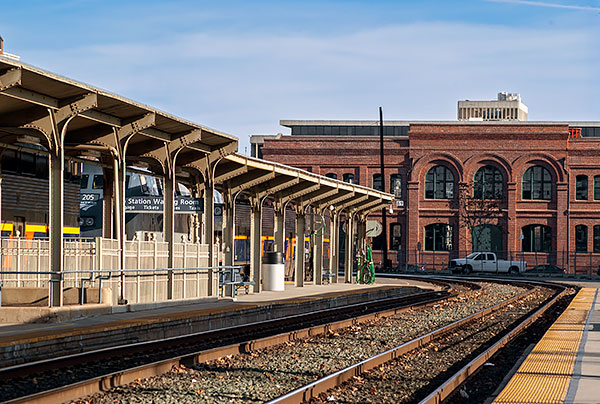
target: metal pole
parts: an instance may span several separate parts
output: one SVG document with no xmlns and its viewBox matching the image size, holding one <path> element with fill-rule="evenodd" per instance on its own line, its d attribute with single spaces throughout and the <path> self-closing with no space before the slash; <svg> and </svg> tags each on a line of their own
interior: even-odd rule
<svg viewBox="0 0 600 404">
<path fill-rule="evenodd" d="M 383 127 L 383 118 L 382 107 L 379 107 L 380 123 L 380 160 L 381 182 L 381 191 L 385 191 L 385 183 L 384 160 L 384 150 Z M 386 269 L 389 267 L 388 262 L 388 255 L 387 224 L 386 209 L 385 206 L 382 210 L 382 225 L 383 229 L 382 233 L 383 237 L 383 268 Z"/>
</svg>

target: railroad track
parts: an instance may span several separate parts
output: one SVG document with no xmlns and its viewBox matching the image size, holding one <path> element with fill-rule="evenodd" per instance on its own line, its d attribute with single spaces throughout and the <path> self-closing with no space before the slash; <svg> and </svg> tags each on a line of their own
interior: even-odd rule
<svg viewBox="0 0 600 404">
<path fill-rule="evenodd" d="M 288 317 L 275 320 L 155 341 L 131 344 L 8 367 L 0 370 L 0 378 L 3 382 L 0 388 L 0 401 L 11 403 L 54 403 L 72 400 L 130 382 L 134 380 L 163 373 L 182 364 L 190 365 L 232 354 L 245 353 L 261 348 L 324 333 L 412 307 L 440 301 L 458 294 L 456 287 L 478 289 L 478 285 L 468 282 L 428 280 L 445 288 L 441 291 L 429 291 Z"/>
<path fill-rule="evenodd" d="M 552 286 L 545 290 L 540 285 L 506 301 L 478 312 L 335 372 L 272 400 L 267 404 L 291 404 L 308 402 L 312 404 L 334 402 L 348 403 L 357 402 L 383 403 L 398 402 L 417 402 L 421 404 L 441 403 L 480 367 L 486 364 L 493 366 L 488 360 L 519 333 L 541 316 L 566 293 L 564 287 Z M 467 402 L 470 396 L 463 390 L 463 399 Z"/>
</svg>

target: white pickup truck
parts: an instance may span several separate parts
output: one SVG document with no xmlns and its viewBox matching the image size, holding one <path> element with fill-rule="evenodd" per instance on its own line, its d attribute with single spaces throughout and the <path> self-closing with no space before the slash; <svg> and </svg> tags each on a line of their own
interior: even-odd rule
<svg viewBox="0 0 600 404">
<path fill-rule="evenodd" d="M 525 272 L 526 268 L 526 262 L 521 260 L 503 260 L 497 259 L 496 254 L 492 252 L 475 252 L 468 255 L 464 258 L 452 259 L 450 262 L 449 267 L 453 273 L 463 273 L 467 274 L 475 271 L 501 273 L 506 273 L 515 274 Z"/>
</svg>

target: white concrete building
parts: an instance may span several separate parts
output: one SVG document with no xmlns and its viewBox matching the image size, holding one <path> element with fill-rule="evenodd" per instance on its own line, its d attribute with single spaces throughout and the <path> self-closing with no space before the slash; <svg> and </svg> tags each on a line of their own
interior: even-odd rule
<svg viewBox="0 0 600 404">
<path fill-rule="evenodd" d="M 462 101 L 458 101 L 458 113 L 457 117 L 459 121 L 527 121 L 528 113 L 528 108 L 521 100 L 520 94 L 515 93 L 499 92 L 497 100 L 485 101 L 472 101 L 468 100 Z"/>
</svg>

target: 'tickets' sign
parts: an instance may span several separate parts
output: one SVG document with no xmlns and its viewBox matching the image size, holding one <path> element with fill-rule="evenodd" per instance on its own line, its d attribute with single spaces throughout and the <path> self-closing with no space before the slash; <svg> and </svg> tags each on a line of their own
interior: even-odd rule
<svg viewBox="0 0 600 404">
<path fill-rule="evenodd" d="M 125 211 L 131 213 L 136 213 L 163 212 L 164 208 L 164 201 L 162 197 L 136 196 L 138 197 L 127 197 L 125 203 Z M 174 207 L 175 213 L 203 213 L 204 207 L 203 198 L 196 198 L 177 196 L 174 200 Z"/>
</svg>

